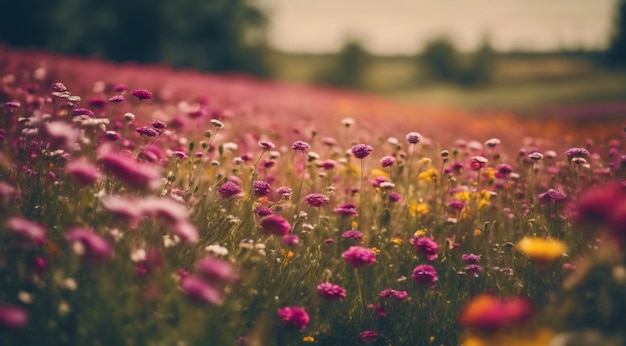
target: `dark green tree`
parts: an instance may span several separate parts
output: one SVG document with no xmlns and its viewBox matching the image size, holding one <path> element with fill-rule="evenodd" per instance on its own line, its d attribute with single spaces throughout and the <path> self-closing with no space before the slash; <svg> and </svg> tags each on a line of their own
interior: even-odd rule
<svg viewBox="0 0 626 346">
<path fill-rule="evenodd" d="M 617 3 L 613 28 L 610 39 L 610 43 L 605 55 L 606 56 L 606 60 L 610 65 L 619 66 L 626 66 L 626 0 L 622 0 Z"/>
<path fill-rule="evenodd" d="M 428 42 L 423 49 L 422 54 L 418 56 L 418 62 L 424 66 L 428 75 L 435 80 L 453 82 L 456 80 L 459 72 L 459 53 L 450 39 L 446 37 L 438 37 Z"/>
<path fill-rule="evenodd" d="M 345 87 L 360 88 L 364 87 L 364 81 L 365 73 L 368 67 L 370 58 L 369 54 L 360 41 L 355 39 L 348 39 L 340 50 L 335 59 L 333 66 L 327 70 L 323 71 L 321 76 L 318 78 L 321 83 L 326 84 Z"/>
</svg>

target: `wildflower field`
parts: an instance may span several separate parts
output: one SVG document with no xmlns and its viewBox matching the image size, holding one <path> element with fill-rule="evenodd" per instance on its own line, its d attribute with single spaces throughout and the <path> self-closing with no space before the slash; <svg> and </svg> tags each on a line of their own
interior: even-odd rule
<svg viewBox="0 0 626 346">
<path fill-rule="evenodd" d="M 0 63 L 0 345 L 468 345 L 623 345 L 626 341 L 626 261 L 626 158 L 622 118 L 585 119 L 580 117 L 524 120 L 502 111 L 471 113 L 460 110 L 400 104 L 346 91 L 308 88 L 235 76 L 213 76 L 155 66 L 116 65 L 100 61 L 2 49 Z"/>
</svg>

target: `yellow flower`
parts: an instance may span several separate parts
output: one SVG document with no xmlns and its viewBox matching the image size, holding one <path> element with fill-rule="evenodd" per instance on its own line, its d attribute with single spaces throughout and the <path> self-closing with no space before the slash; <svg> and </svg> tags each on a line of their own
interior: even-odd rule
<svg viewBox="0 0 626 346">
<path fill-rule="evenodd" d="M 418 230 L 413 234 L 418 237 L 422 237 L 426 235 L 426 231 L 424 230 Z"/>
<path fill-rule="evenodd" d="M 315 341 L 314 337 L 310 336 L 307 336 L 303 337 L 302 341 L 306 343 L 311 343 Z"/>
<path fill-rule="evenodd" d="M 475 229 L 473 233 L 474 236 L 478 236 L 481 235 L 482 231 L 479 229 Z"/>
<path fill-rule="evenodd" d="M 434 342 L 435 338 L 434 336 L 430 336 L 429 338 L 429 342 L 432 343 Z"/>
<path fill-rule="evenodd" d="M 281 253 L 284 257 L 283 259 L 283 263 L 284 265 L 288 264 L 290 260 L 294 255 L 295 254 L 291 251 L 285 250 L 286 249 L 281 249 Z"/>
<path fill-rule="evenodd" d="M 379 169 L 374 169 L 371 171 L 371 175 L 375 177 L 378 176 L 383 176 L 387 178 L 389 178 L 389 173 L 386 171 Z"/>
<path fill-rule="evenodd" d="M 433 168 L 430 169 L 419 174 L 418 178 L 420 181 L 427 182 L 435 182 L 439 179 L 439 175 L 437 170 Z"/>
<path fill-rule="evenodd" d="M 491 167 L 486 167 L 488 168 L 484 168 L 481 172 L 482 176 L 488 181 L 491 182 L 495 179 L 495 175 L 496 171 L 495 169 Z"/>
<path fill-rule="evenodd" d="M 394 237 L 390 239 L 390 242 L 397 245 L 401 245 L 403 241 L 402 240 L 402 239 L 398 237 Z"/>
<path fill-rule="evenodd" d="M 460 191 L 462 192 L 457 192 L 454 196 L 455 199 L 465 202 L 469 200 L 471 195 L 469 191 Z"/>
<path fill-rule="evenodd" d="M 381 254 L 380 253 L 380 250 L 376 247 L 372 247 L 371 250 L 377 255 Z"/>
<path fill-rule="evenodd" d="M 429 213 L 429 207 L 427 203 L 419 203 L 413 202 L 410 207 L 410 211 L 412 215 L 416 215 L 417 214 L 421 215 L 425 215 Z"/>
<path fill-rule="evenodd" d="M 564 253 L 567 249 L 566 245 L 561 241 L 548 238 L 546 239 L 539 237 L 523 237 L 516 245 L 517 249 L 521 251 L 538 262 L 546 263 L 551 262 Z"/>
<path fill-rule="evenodd" d="M 421 163 L 425 165 L 429 164 L 433 161 L 429 158 L 425 157 L 421 159 Z"/>
<path fill-rule="evenodd" d="M 352 230 L 353 229 L 357 229 L 358 225 L 358 222 L 354 220 L 351 223 Z"/>
</svg>

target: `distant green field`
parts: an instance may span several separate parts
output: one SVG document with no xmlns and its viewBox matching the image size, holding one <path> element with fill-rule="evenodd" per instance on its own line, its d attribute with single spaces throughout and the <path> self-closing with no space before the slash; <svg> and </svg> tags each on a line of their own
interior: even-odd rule
<svg viewBox="0 0 626 346">
<path fill-rule="evenodd" d="M 548 105 L 573 104 L 586 104 L 600 102 L 626 100 L 626 73 L 622 71 L 611 71 L 592 61 L 590 57 L 585 55 L 545 54 L 527 55 L 501 54 L 496 57 L 492 72 L 492 81 L 488 84 L 476 87 L 467 87 L 429 80 L 423 66 L 416 62 L 415 57 L 372 57 L 364 77 L 364 91 L 403 101 L 476 109 L 493 108 L 501 108 L 519 111 L 530 111 Z M 298 83 L 313 84 L 319 81 L 319 76 L 333 66 L 333 55 L 297 55 L 276 53 L 270 58 L 277 79 Z"/>
</svg>

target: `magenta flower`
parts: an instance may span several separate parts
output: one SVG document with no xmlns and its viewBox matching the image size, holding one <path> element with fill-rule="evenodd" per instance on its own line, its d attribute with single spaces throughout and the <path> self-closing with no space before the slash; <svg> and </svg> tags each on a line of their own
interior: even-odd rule
<svg viewBox="0 0 626 346">
<path fill-rule="evenodd" d="M 345 203 L 337 206 L 334 210 L 334 212 L 340 215 L 345 217 L 352 216 L 358 216 L 358 210 L 356 209 L 356 205 L 353 203 Z"/>
<path fill-rule="evenodd" d="M 268 216 L 273 214 L 274 212 L 271 208 L 263 206 L 260 206 L 256 208 L 255 207 L 254 212 L 257 216 L 262 217 Z"/>
<path fill-rule="evenodd" d="M 177 235 L 181 237 L 181 238 L 185 243 L 190 244 L 195 243 L 199 238 L 199 233 L 195 225 L 190 222 L 186 220 L 177 220 L 172 226 L 172 232 Z"/>
<path fill-rule="evenodd" d="M 287 234 L 291 231 L 291 226 L 288 221 L 280 216 L 276 215 L 271 215 L 266 217 L 261 220 L 260 225 L 264 233 L 268 234 L 272 234 L 282 236 Z"/>
<path fill-rule="evenodd" d="M 329 170 L 335 168 L 337 163 L 336 161 L 332 160 L 328 159 L 330 160 L 325 160 L 320 162 L 319 165 L 319 167 L 325 170 Z"/>
<path fill-rule="evenodd" d="M 18 329 L 26 327 L 28 323 L 28 314 L 26 310 L 20 307 L 12 305 L 0 305 L 0 326 L 11 329 Z"/>
<path fill-rule="evenodd" d="M 136 132 L 143 136 L 150 137 L 157 137 L 159 134 L 160 133 L 156 130 L 152 128 L 147 126 L 142 126 L 144 127 L 140 127 L 136 128 Z"/>
<path fill-rule="evenodd" d="M 82 185 L 91 185 L 98 181 L 102 176 L 97 167 L 85 158 L 83 157 L 67 164 L 66 168 L 66 172 Z"/>
<path fill-rule="evenodd" d="M 228 181 L 222 185 L 218 188 L 218 192 L 220 193 L 223 198 L 231 198 L 231 197 L 240 195 L 242 193 L 242 189 L 236 184 L 232 182 Z"/>
<path fill-rule="evenodd" d="M 198 260 L 195 265 L 196 271 L 202 275 L 207 281 L 212 282 L 225 282 L 232 281 L 236 277 L 236 273 L 235 269 L 230 262 L 223 260 L 214 258 L 210 256 L 207 256 L 202 259 Z"/>
<path fill-rule="evenodd" d="M 130 228 L 136 228 L 140 220 L 143 216 L 143 210 L 135 199 L 118 196 L 110 195 L 101 198 L 101 201 L 104 207 L 115 216 L 115 219 L 119 219 L 124 222 L 127 222 Z"/>
<path fill-rule="evenodd" d="M 381 157 L 380 163 L 383 168 L 389 167 L 393 165 L 396 161 L 394 157 L 390 156 L 386 156 L 382 158 Z"/>
<path fill-rule="evenodd" d="M 391 192 L 389 195 L 389 201 L 393 203 L 398 202 L 402 199 L 400 194 L 396 192 Z"/>
<path fill-rule="evenodd" d="M 284 325 L 288 326 L 293 327 L 299 330 L 304 330 L 307 326 L 310 321 L 310 318 L 307 312 L 303 309 L 299 307 L 295 306 L 285 307 L 278 309 L 277 313 L 280 320 Z"/>
<path fill-rule="evenodd" d="M 292 189 L 288 187 L 281 187 L 276 190 L 276 191 L 281 197 L 286 199 L 290 199 L 293 193 Z"/>
<path fill-rule="evenodd" d="M 5 226 L 12 231 L 19 237 L 21 242 L 25 245 L 41 245 L 45 243 L 47 230 L 44 226 L 21 217 L 12 217 L 5 222 Z"/>
<path fill-rule="evenodd" d="M 366 342 L 370 342 L 376 340 L 379 336 L 380 335 L 376 332 L 371 330 L 366 330 L 360 333 L 359 332 L 359 337 L 362 341 Z"/>
<path fill-rule="evenodd" d="M 477 264 L 471 264 L 469 265 L 464 267 L 463 269 L 466 275 L 468 275 L 472 277 L 478 277 L 481 272 L 483 271 L 483 267 Z"/>
<path fill-rule="evenodd" d="M 319 296 L 327 300 L 332 301 L 342 300 L 346 297 L 346 293 L 345 289 L 338 285 L 328 282 L 317 285 L 317 292 Z"/>
<path fill-rule="evenodd" d="M 131 94 L 140 100 L 148 100 L 153 98 L 153 94 L 149 91 L 144 89 L 136 89 L 131 91 Z"/>
<path fill-rule="evenodd" d="M 370 266 L 376 262 L 376 255 L 374 251 L 368 248 L 357 246 L 352 246 L 342 254 L 342 256 L 346 262 L 350 265 L 355 268 L 360 268 Z"/>
<path fill-rule="evenodd" d="M 21 105 L 19 102 L 9 101 L 10 102 L 5 102 L 5 107 L 9 112 L 13 112 L 17 110 Z"/>
<path fill-rule="evenodd" d="M 389 289 L 385 289 L 379 293 L 379 297 L 382 298 L 391 298 L 397 300 L 404 300 L 408 298 L 408 293 L 405 291 L 400 291 Z"/>
<path fill-rule="evenodd" d="M 362 240 L 363 240 L 364 236 L 362 232 L 355 230 L 348 230 L 344 232 L 343 232 L 341 236 L 342 239 L 351 240 L 359 242 Z"/>
<path fill-rule="evenodd" d="M 274 143 L 267 141 L 259 141 L 258 143 L 261 148 L 266 151 L 273 150 L 275 147 Z"/>
<path fill-rule="evenodd" d="M 412 274 L 412 279 L 417 283 L 421 285 L 433 284 L 438 281 L 438 277 L 436 271 L 434 267 L 430 265 L 418 265 L 414 270 Z"/>
<path fill-rule="evenodd" d="M 297 151 L 306 151 L 310 149 L 310 145 L 308 143 L 301 141 L 297 141 L 292 144 L 291 149 Z"/>
<path fill-rule="evenodd" d="M 463 261 L 468 264 L 478 264 L 481 260 L 481 255 L 476 255 L 472 253 L 470 254 L 464 254 L 461 256 Z"/>
<path fill-rule="evenodd" d="M 435 260 L 438 256 L 438 245 L 432 238 L 428 238 L 424 237 L 414 236 L 413 240 L 413 244 L 416 250 L 425 256 L 430 261 Z"/>
<path fill-rule="evenodd" d="M 356 144 L 358 145 L 354 145 L 351 149 L 352 154 L 358 159 L 362 159 L 368 156 L 374 150 L 371 146 L 363 144 Z"/>
<path fill-rule="evenodd" d="M 485 167 L 488 161 L 488 159 L 482 156 L 474 156 L 470 158 L 470 167 L 474 170 L 479 170 Z"/>
<path fill-rule="evenodd" d="M 405 138 L 406 138 L 407 142 L 411 144 L 415 144 L 419 143 L 422 139 L 422 135 L 416 132 L 411 132 L 407 134 Z"/>
<path fill-rule="evenodd" d="M 326 196 L 322 194 L 316 193 L 311 193 L 304 197 L 305 202 L 311 206 L 316 207 L 320 207 L 324 206 L 329 203 L 329 198 Z"/>
<path fill-rule="evenodd" d="M 464 202 L 457 200 L 452 200 L 448 202 L 448 207 L 452 210 L 458 210 L 456 211 L 462 210 L 465 206 Z"/>
<path fill-rule="evenodd" d="M 116 95 L 110 98 L 109 97 L 109 102 L 114 103 L 120 103 L 124 101 L 125 99 L 126 98 L 122 95 Z"/>
<path fill-rule="evenodd" d="M 300 241 L 300 239 L 298 235 L 294 234 L 288 234 L 283 236 L 282 240 L 284 244 L 290 247 L 295 247 L 299 245 Z"/>
<path fill-rule="evenodd" d="M 254 181 L 253 186 L 253 188 L 255 195 L 260 197 L 268 195 L 271 191 L 271 187 L 270 184 L 264 181 Z"/>
<path fill-rule="evenodd" d="M 567 195 L 559 191 L 553 189 L 549 189 L 549 190 L 545 192 L 538 195 L 539 199 L 545 202 L 549 202 L 552 204 L 556 204 L 566 199 Z"/>
<path fill-rule="evenodd" d="M 64 121 L 54 121 L 45 124 L 42 128 L 42 133 L 44 137 L 49 143 L 50 149 L 55 150 L 60 149 L 69 151 L 74 147 L 80 136 L 80 131 Z"/>
<path fill-rule="evenodd" d="M 211 304 L 216 305 L 221 303 L 221 293 L 215 288 L 211 285 L 200 278 L 196 276 L 189 275 L 184 277 L 181 281 L 180 286 L 187 296 L 192 299 L 199 302 Z"/>
<path fill-rule="evenodd" d="M 92 230 L 86 228 L 76 227 L 67 231 L 65 237 L 67 242 L 71 244 L 78 243 L 82 245 L 84 253 L 85 256 L 97 262 L 103 262 L 110 259 L 113 255 L 113 248 L 109 241 L 99 234 Z"/>
<path fill-rule="evenodd" d="M 588 157 L 590 154 L 588 150 L 584 148 L 569 148 L 565 153 L 568 159 L 569 160 L 570 160 L 575 157 Z"/>
<path fill-rule="evenodd" d="M 133 188 L 154 190 L 160 186 L 162 177 L 160 168 L 149 164 L 139 162 L 131 157 L 113 152 L 109 152 L 102 157 L 101 161 L 105 169 L 126 185 Z"/>
</svg>

